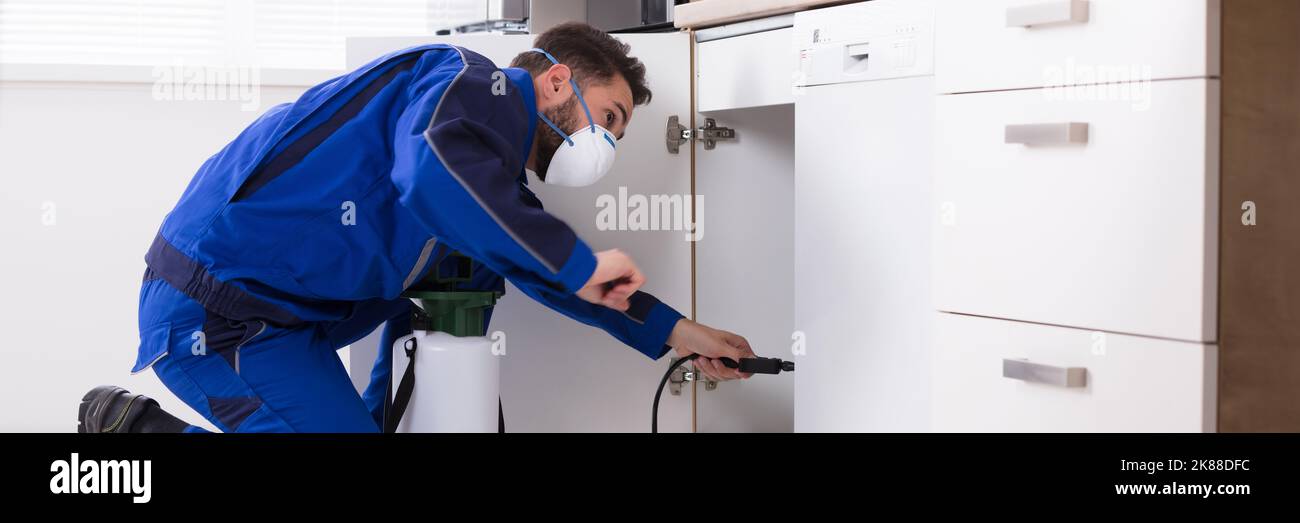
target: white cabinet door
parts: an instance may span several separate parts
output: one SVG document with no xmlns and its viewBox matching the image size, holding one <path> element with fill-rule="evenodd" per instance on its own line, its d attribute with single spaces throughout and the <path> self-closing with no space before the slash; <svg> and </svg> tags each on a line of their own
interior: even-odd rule
<svg viewBox="0 0 1300 523">
<path fill-rule="evenodd" d="M 515 432 L 548 431 L 649 431 L 652 398 L 669 359 L 654 362 L 603 332 L 572 321 L 527 298 L 512 287 L 494 312 L 491 330 L 505 332 L 507 353 L 502 363 L 501 391 L 507 431 Z M 690 154 L 669 154 L 664 144 L 664 124 L 670 115 L 688 116 L 690 108 L 690 50 L 686 34 L 618 35 L 633 47 L 630 53 L 644 61 L 654 96 L 651 104 L 636 108 L 625 137 L 619 144 L 617 161 L 610 175 L 592 187 L 575 189 L 548 187 L 534 179 L 530 185 L 550 212 L 564 220 L 595 249 L 619 248 L 630 254 L 649 278 L 645 289 L 685 315 L 691 316 L 691 246 L 680 231 L 599 230 L 597 223 L 597 199 L 606 194 L 617 199 L 623 187 L 628 195 L 690 195 Z M 363 38 L 348 39 L 349 65 L 355 67 L 391 50 L 437 41 L 456 44 L 483 54 L 504 68 L 517 53 L 532 47 L 533 36 L 472 35 L 453 37 Z M 661 431 L 691 431 L 691 395 L 671 396 L 665 391 L 660 414 Z M 374 358 L 374 349 L 360 350 L 354 345 L 352 371 L 367 373 Z"/>
</svg>

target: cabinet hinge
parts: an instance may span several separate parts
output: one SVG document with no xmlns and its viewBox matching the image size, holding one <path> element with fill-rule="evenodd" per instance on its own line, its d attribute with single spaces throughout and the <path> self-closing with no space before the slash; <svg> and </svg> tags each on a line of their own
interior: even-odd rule
<svg viewBox="0 0 1300 523">
<path fill-rule="evenodd" d="M 736 139 L 736 133 L 734 129 L 718 126 L 713 118 L 706 118 L 704 126 L 696 129 L 691 129 L 681 125 L 679 117 L 675 115 L 669 117 L 666 130 L 666 143 L 669 153 L 678 154 L 681 145 L 690 140 L 698 140 L 702 142 L 706 150 L 711 150 L 715 148 L 718 141 L 731 140 Z"/>
<path fill-rule="evenodd" d="M 688 369 L 687 365 L 683 365 L 675 368 L 669 379 L 669 390 L 671 395 L 676 396 L 680 396 L 684 384 L 692 381 L 699 380 L 703 381 L 705 386 L 705 390 L 710 391 L 717 389 L 717 382 L 700 373 L 692 368 Z M 670 358 L 670 364 L 676 361 L 677 357 Z"/>
</svg>

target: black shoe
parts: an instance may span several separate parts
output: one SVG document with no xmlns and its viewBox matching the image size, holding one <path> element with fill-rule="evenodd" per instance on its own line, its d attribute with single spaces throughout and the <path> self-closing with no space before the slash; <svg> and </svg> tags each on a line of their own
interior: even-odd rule
<svg viewBox="0 0 1300 523">
<path fill-rule="evenodd" d="M 86 394 L 81 401 L 78 414 L 78 433 L 119 433 L 130 432 L 135 423 L 152 407 L 157 408 L 157 402 L 149 397 L 137 394 L 132 394 L 122 388 L 109 385 L 103 385 L 93 389 Z"/>
</svg>

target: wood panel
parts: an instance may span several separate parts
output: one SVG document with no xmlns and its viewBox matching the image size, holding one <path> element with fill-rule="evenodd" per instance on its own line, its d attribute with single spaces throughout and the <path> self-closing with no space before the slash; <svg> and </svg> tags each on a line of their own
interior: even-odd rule
<svg viewBox="0 0 1300 523">
<path fill-rule="evenodd" d="M 1223 0 L 1223 34 L 1220 324 L 1219 431 L 1300 431 L 1300 30 L 1300 3 L 1293 0 Z M 1243 201 L 1255 202 L 1256 225 L 1243 225 Z"/>
</svg>

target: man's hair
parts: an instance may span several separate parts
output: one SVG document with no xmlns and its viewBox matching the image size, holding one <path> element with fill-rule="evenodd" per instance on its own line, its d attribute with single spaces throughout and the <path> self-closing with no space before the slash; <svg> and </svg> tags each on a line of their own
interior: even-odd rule
<svg viewBox="0 0 1300 523">
<path fill-rule="evenodd" d="M 561 63 L 569 67 L 580 84 L 604 85 L 613 80 L 616 74 L 622 76 L 630 87 L 634 105 L 644 105 L 651 100 L 652 94 L 646 82 L 644 65 L 636 58 L 628 55 L 631 46 L 585 23 L 569 22 L 554 27 L 539 35 L 534 42 L 534 47 L 547 51 Z M 534 76 L 544 73 L 552 64 L 543 54 L 527 50 L 513 59 L 510 66 L 526 69 Z"/>
</svg>

